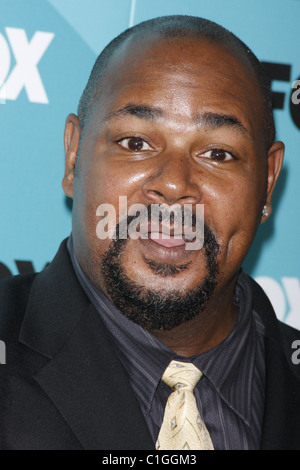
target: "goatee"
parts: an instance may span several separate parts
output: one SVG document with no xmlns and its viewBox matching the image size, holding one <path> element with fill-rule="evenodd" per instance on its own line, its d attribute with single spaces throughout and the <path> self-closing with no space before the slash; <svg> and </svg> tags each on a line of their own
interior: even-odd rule
<svg viewBox="0 0 300 470">
<path fill-rule="evenodd" d="M 102 275 L 106 291 L 114 304 L 127 318 L 146 329 L 150 331 L 161 330 L 170 330 L 194 318 L 205 309 L 215 290 L 217 282 L 218 268 L 217 257 L 220 251 L 220 247 L 211 229 L 204 223 L 204 245 L 202 249 L 205 255 L 206 269 L 207 274 L 202 282 L 192 289 L 185 292 L 175 290 L 171 292 L 152 290 L 131 280 L 126 274 L 122 266 L 122 253 L 126 246 L 128 239 L 113 239 L 101 263 Z M 162 277 L 175 276 L 188 268 L 189 264 L 181 265 L 153 262 L 145 259 L 145 261 L 155 274 Z"/>
</svg>

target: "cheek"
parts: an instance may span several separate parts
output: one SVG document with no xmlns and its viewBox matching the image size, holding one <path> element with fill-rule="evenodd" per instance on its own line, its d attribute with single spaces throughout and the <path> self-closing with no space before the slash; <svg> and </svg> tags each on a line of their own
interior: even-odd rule
<svg viewBox="0 0 300 470">
<path fill-rule="evenodd" d="M 239 265 L 249 250 L 259 224 L 261 203 L 264 193 L 264 184 L 260 177 L 256 178 L 254 172 L 250 175 L 240 175 L 223 185 L 220 185 L 220 191 L 216 192 L 213 200 L 207 210 L 207 222 L 209 225 L 211 219 L 212 228 L 216 232 L 217 240 L 221 247 L 221 258 L 225 259 L 227 263 Z"/>
<path fill-rule="evenodd" d="M 121 180 L 120 175 L 110 170 L 104 166 L 97 164 L 99 165 L 90 165 L 90 167 L 86 169 L 85 173 L 80 175 L 76 184 L 75 183 L 74 202 L 77 208 L 79 206 L 83 216 L 89 219 L 94 214 L 95 216 L 97 207 L 101 204 L 113 204 L 114 206 L 120 192 Z"/>
<path fill-rule="evenodd" d="M 138 188 L 142 186 L 142 181 L 146 175 L 142 164 L 138 165 L 133 163 L 119 162 L 103 155 L 102 158 L 96 159 L 90 166 L 88 173 L 85 177 L 85 180 L 89 183 L 86 185 L 89 189 L 89 197 L 98 199 L 99 203 L 110 203 L 115 204 L 115 201 L 118 201 L 119 196 L 127 196 L 137 191 Z"/>
<path fill-rule="evenodd" d="M 116 216 L 116 220 L 118 223 L 119 215 L 119 197 L 124 195 L 127 199 L 128 206 L 133 203 L 139 202 L 138 197 L 144 175 L 143 171 L 133 172 L 133 166 L 116 164 L 102 159 L 99 165 L 99 160 L 93 159 L 90 164 L 85 166 L 84 171 L 80 172 L 75 183 L 74 188 L 73 219 L 73 231 L 79 234 L 82 241 L 91 245 L 100 243 L 102 252 L 102 245 L 106 247 L 106 240 L 98 240 L 96 232 L 96 228 L 101 218 L 97 213 L 97 208 L 104 203 L 113 206 Z"/>
</svg>

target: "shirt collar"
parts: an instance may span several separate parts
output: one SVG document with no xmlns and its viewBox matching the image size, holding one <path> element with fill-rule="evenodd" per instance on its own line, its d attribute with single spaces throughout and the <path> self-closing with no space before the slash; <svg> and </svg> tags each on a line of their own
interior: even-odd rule
<svg viewBox="0 0 300 470">
<path fill-rule="evenodd" d="M 255 364 L 257 352 L 257 337 L 256 320 L 252 310 L 252 294 L 249 279 L 243 270 L 241 270 L 235 289 L 234 296 L 234 302 L 238 308 L 238 315 L 234 326 L 229 335 L 219 344 L 215 347 L 193 359 L 194 364 L 201 370 L 218 392 L 223 400 L 243 419 L 246 424 L 250 425 L 251 413 L 251 407 L 252 387 Z"/>
</svg>

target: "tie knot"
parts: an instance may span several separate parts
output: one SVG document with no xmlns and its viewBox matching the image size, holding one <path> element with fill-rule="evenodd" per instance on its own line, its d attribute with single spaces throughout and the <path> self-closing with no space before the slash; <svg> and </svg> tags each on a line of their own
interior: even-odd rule
<svg viewBox="0 0 300 470">
<path fill-rule="evenodd" d="M 202 376 L 202 372 L 195 366 L 191 363 L 188 363 L 176 361 L 173 360 L 166 369 L 161 379 L 174 390 L 188 389 L 192 391 Z"/>
</svg>

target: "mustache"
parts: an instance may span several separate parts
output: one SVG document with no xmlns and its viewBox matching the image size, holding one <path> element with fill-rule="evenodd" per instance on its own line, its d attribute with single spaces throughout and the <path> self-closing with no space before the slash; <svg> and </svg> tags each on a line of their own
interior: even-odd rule
<svg viewBox="0 0 300 470">
<path fill-rule="evenodd" d="M 168 223 L 173 224 L 179 219 L 179 214 L 181 217 L 181 227 L 185 228 L 185 223 L 188 215 L 189 227 L 195 228 L 197 224 L 197 216 L 188 208 L 184 209 L 181 207 L 173 211 L 161 209 L 158 216 L 159 223 L 162 224 L 167 221 Z M 134 215 L 129 215 L 123 220 L 118 222 L 116 226 L 114 239 L 112 240 L 112 244 L 118 246 L 119 254 L 122 250 L 129 237 L 128 230 L 129 224 L 141 214 L 138 212 Z M 215 257 L 220 253 L 221 247 L 217 241 L 216 236 L 211 228 L 203 220 L 203 231 L 204 239 L 203 248 L 204 246 L 208 257 Z M 140 223 L 151 223 L 152 211 L 153 205 L 150 204 L 147 208 L 147 218 L 142 219 Z M 125 222 L 127 225 L 127 238 L 120 238 L 120 226 Z"/>
<path fill-rule="evenodd" d="M 120 238 L 120 229 L 122 224 L 122 230 L 125 223 L 128 228 L 135 219 L 139 218 L 139 224 L 144 227 L 148 224 L 150 224 L 154 221 L 162 226 L 166 222 L 171 226 L 175 226 L 175 228 L 184 228 L 195 229 L 197 225 L 197 216 L 187 207 L 184 208 L 180 206 L 171 209 L 167 207 L 167 205 L 163 204 L 159 206 L 159 208 L 157 204 L 150 204 L 147 208 L 147 215 L 145 216 L 143 212 L 138 211 L 133 215 L 128 215 L 127 218 L 121 221 L 116 225 L 115 234 L 114 238 Z M 128 236 L 128 229 L 127 231 L 127 238 Z"/>
</svg>

